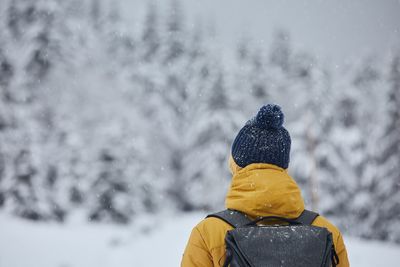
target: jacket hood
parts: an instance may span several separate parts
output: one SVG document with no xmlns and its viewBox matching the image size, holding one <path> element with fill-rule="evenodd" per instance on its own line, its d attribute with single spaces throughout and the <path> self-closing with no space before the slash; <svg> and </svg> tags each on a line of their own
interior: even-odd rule
<svg viewBox="0 0 400 267">
<path fill-rule="evenodd" d="M 241 211 L 252 217 L 269 216 L 277 216 L 289 218 L 296 218 L 301 214 L 304 209 L 304 201 L 301 195 L 300 189 L 294 179 L 289 176 L 287 170 L 271 164 L 259 163 L 251 164 L 243 168 L 237 167 L 231 158 L 230 167 L 233 175 L 230 188 L 226 197 L 226 208 Z"/>
</svg>

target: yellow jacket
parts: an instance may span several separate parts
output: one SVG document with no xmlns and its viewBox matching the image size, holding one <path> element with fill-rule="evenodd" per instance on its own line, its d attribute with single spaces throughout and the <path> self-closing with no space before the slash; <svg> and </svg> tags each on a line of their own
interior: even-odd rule
<svg viewBox="0 0 400 267">
<path fill-rule="evenodd" d="M 286 170 L 271 164 L 251 164 L 242 169 L 235 164 L 231 158 L 230 165 L 233 176 L 230 188 L 226 198 L 226 208 L 237 210 L 241 211 L 252 217 L 267 216 L 277 216 L 289 218 L 296 218 L 301 214 L 304 209 L 304 202 L 299 188 L 295 181 L 289 176 Z M 225 259 L 225 246 L 224 239 L 227 231 L 233 229 L 230 225 L 216 218 L 207 218 L 202 221 L 193 229 L 183 256 L 181 267 L 200 267 L 223 266 Z M 339 263 L 338 267 L 345 267 L 349 266 L 345 245 L 340 231 L 323 216 L 318 216 L 313 223 L 313 225 L 327 228 L 332 233 L 336 251 L 339 257 Z"/>
</svg>

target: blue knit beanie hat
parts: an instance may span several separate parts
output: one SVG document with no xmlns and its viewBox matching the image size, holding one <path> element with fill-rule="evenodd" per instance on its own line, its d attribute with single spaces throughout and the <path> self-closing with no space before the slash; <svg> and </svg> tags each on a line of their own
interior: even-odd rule
<svg viewBox="0 0 400 267">
<path fill-rule="evenodd" d="M 291 139 L 287 130 L 282 126 L 284 121 L 284 115 L 280 106 L 273 104 L 269 104 L 262 107 L 254 118 L 248 121 L 245 125 L 239 132 L 232 145 L 232 156 L 237 165 L 244 167 L 253 163 L 267 163 L 275 165 L 285 169 L 288 168 L 291 143 Z"/>
</svg>

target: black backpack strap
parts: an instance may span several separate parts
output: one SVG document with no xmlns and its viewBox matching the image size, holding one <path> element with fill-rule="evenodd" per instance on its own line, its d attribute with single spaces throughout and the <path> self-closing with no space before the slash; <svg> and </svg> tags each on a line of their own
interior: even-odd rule
<svg viewBox="0 0 400 267">
<path fill-rule="evenodd" d="M 308 210 L 305 209 L 300 216 L 296 219 L 294 220 L 302 224 L 307 225 L 311 225 L 313 222 L 319 215 L 318 213 Z"/>
<path fill-rule="evenodd" d="M 235 228 L 243 226 L 252 222 L 252 220 L 243 213 L 239 211 L 227 209 L 213 214 L 208 215 L 206 218 L 208 218 L 213 217 L 218 218 L 224 221 L 230 225 Z M 307 210 L 304 210 L 301 215 L 297 218 L 296 217 L 295 221 L 305 225 L 311 225 L 315 219 L 319 216 L 319 214 L 315 212 Z"/>
<path fill-rule="evenodd" d="M 251 222 L 251 219 L 249 218 L 243 213 L 239 211 L 227 209 L 213 214 L 208 215 L 206 218 L 208 218 L 213 217 L 218 218 L 224 221 L 230 225 L 235 228 L 243 226 Z"/>
</svg>

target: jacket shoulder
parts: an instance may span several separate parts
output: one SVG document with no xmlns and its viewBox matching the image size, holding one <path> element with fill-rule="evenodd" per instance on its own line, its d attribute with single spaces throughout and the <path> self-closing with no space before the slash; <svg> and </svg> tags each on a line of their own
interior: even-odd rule
<svg viewBox="0 0 400 267">
<path fill-rule="evenodd" d="M 202 237 L 207 246 L 210 250 L 221 247 L 224 247 L 225 243 L 225 236 L 227 231 L 233 229 L 230 225 L 220 219 L 214 217 L 206 218 L 196 225 L 195 229 L 196 228 Z"/>
<path fill-rule="evenodd" d="M 181 266 L 222 266 L 225 258 L 225 236 L 227 231 L 232 228 L 232 227 L 220 219 L 211 217 L 212 218 L 207 218 L 198 223 L 193 229 L 187 246 L 184 253 Z"/>
<path fill-rule="evenodd" d="M 327 228 L 332 234 L 335 248 L 337 255 L 338 253 L 339 261 L 339 265 L 337 266 L 343 267 L 347 267 L 349 266 L 349 262 L 346 247 L 344 243 L 343 237 L 339 229 L 327 219 L 326 218 L 322 216 L 318 216 L 313 223 L 313 225 Z"/>
<path fill-rule="evenodd" d="M 339 238 L 341 238 L 341 234 L 339 228 L 329 221 L 328 219 L 321 215 L 320 215 L 314 220 L 315 221 L 311 224 L 315 226 L 323 227 L 327 228 L 332 234 L 335 246 Z"/>
</svg>

